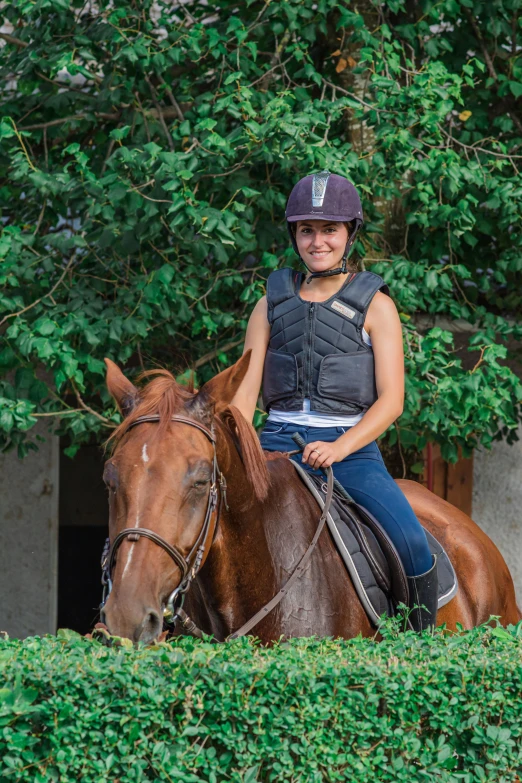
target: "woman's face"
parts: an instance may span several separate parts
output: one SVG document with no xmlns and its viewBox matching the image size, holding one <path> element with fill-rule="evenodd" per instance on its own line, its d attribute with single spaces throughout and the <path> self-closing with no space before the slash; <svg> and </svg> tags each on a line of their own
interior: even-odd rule
<svg viewBox="0 0 522 783">
<path fill-rule="evenodd" d="M 335 268 L 339 266 L 349 238 L 348 230 L 344 223 L 314 219 L 312 220 L 298 221 L 296 231 L 296 241 L 299 252 L 302 258 L 311 272 L 320 272 Z"/>
</svg>

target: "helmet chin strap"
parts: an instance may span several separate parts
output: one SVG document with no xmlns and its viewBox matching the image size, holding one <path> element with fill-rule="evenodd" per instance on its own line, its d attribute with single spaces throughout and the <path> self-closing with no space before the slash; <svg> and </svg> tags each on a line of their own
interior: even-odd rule
<svg viewBox="0 0 522 783">
<path fill-rule="evenodd" d="M 310 275 L 307 279 L 305 283 L 310 284 L 313 279 L 317 278 L 321 278 L 333 276 L 347 273 L 347 259 L 344 255 L 342 261 L 342 266 L 331 270 L 327 270 L 322 272 L 318 272 L 310 273 Z M 307 266 L 308 271 L 310 272 Z"/>
<path fill-rule="evenodd" d="M 320 272 L 312 272 L 305 282 L 309 285 L 313 279 L 334 276 L 341 274 L 347 274 L 348 271 L 347 266 L 347 262 L 358 230 L 355 230 L 350 237 L 345 249 L 342 259 L 342 264 L 337 268 Z M 308 267 L 302 258 L 301 259 L 310 273 L 310 271 Z"/>
</svg>

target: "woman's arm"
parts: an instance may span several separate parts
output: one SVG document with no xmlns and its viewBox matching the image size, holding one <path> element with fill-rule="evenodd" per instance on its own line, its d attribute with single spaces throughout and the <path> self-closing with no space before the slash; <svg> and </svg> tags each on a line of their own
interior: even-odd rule
<svg viewBox="0 0 522 783">
<path fill-rule="evenodd" d="M 402 414 L 404 399 L 404 359 L 401 324 L 396 307 L 392 299 L 385 294 L 377 291 L 370 305 L 364 325 L 371 338 L 375 361 L 375 374 L 378 399 L 366 412 L 360 422 L 350 429 L 333 443 L 309 443 L 303 454 L 303 460 L 315 467 L 327 467 L 362 448 L 382 434 Z M 321 452 L 320 456 L 312 452 L 316 448 Z"/>
<path fill-rule="evenodd" d="M 243 353 L 252 348 L 249 368 L 232 402 L 250 423 L 253 418 L 261 386 L 264 363 L 270 335 L 270 328 L 267 316 L 267 306 L 266 295 L 259 300 L 251 314 L 247 328 Z"/>
</svg>

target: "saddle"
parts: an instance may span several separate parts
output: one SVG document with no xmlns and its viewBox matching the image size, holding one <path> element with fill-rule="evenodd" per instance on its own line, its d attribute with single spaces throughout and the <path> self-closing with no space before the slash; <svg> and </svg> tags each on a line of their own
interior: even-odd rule
<svg viewBox="0 0 522 783">
<path fill-rule="evenodd" d="M 333 498 L 327 518 L 327 524 L 333 540 L 353 583 L 354 587 L 371 623 L 377 627 L 381 620 L 382 615 L 393 616 L 399 603 L 410 605 L 407 577 L 401 560 L 393 543 L 384 529 L 373 515 L 361 505 L 346 499 L 338 488 L 334 488 Z M 458 589 L 457 577 L 447 553 L 430 532 L 424 528 L 430 550 L 436 556 L 439 591 L 438 602 L 439 609 L 454 597 Z M 300 478 L 310 491 L 322 510 L 325 504 L 327 486 L 323 478 L 309 473 L 297 461 L 291 460 Z"/>
</svg>

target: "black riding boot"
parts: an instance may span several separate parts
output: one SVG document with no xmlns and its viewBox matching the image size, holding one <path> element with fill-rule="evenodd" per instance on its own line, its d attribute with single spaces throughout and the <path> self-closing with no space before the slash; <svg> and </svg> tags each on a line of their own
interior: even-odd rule
<svg viewBox="0 0 522 783">
<path fill-rule="evenodd" d="M 407 578 L 409 589 L 409 604 L 411 611 L 409 617 L 410 624 L 414 631 L 420 632 L 426 629 L 431 629 L 435 627 L 438 602 L 438 582 L 436 556 L 432 555 L 433 559 L 433 564 L 430 570 L 421 575 Z"/>
</svg>

